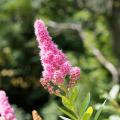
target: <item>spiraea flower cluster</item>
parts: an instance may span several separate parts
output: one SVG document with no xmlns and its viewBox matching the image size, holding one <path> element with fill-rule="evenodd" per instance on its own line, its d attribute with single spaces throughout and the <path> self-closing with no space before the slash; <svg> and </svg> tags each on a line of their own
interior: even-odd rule
<svg viewBox="0 0 120 120">
<path fill-rule="evenodd" d="M 13 109 L 9 103 L 8 98 L 6 95 L 6 93 L 2 90 L 0 90 L 0 120 L 16 120 L 16 118 L 14 114 L 14 110 Z"/>
<path fill-rule="evenodd" d="M 52 41 L 52 39 L 49 34 L 46 27 L 45 26 L 44 22 L 41 20 L 36 20 L 34 25 L 36 38 L 38 42 L 40 50 L 40 54 L 41 60 L 43 66 L 43 70 L 42 74 L 43 78 L 40 81 L 42 85 L 46 88 L 47 88 L 50 93 L 59 92 L 59 89 L 57 89 L 53 88 L 54 84 L 55 86 L 59 86 L 65 83 L 65 80 L 66 76 L 69 76 L 69 80 L 67 82 L 69 87 L 70 86 L 71 86 L 76 83 L 76 82 L 79 78 L 80 74 L 80 69 L 77 67 L 72 67 L 70 63 L 63 52 L 62 51 L 58 49 L 57 45 Z"/>
</svg>

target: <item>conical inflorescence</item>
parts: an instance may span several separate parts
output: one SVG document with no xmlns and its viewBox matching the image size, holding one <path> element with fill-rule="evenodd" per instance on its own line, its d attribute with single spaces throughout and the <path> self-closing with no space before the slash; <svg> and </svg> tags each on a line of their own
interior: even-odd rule
<svg viewBox="0 0 120 120">
<path fill-rule="evenodd" d="M 41 83 L 45 88 L 47 88 L 50 93 L 53 93 L 55 90 L 57 93 L 58 89 L 53 90 L 52 84 L 53 85 L 57 85 L 58 86 L 64 83 L 66 76 L 69 76 L 69 81 L 68 86 L 70 86 L 75 83 L 76 83 L 76 80 L 78 80 L 80 75 L 80 69 L 77 67 L 72 67 L 70 63 L 65 55 L 62 51 L 58 49 L 57 45 L 52 41 L 52 39 L 49 34 L 46 27 L 45 26 L 44 22 L 41 20 L 36 20 L 34 25 L 36 38 L 38 42 L 40 50 L 41 64 L 42 62 L 43 69 Z"/>
</svg>

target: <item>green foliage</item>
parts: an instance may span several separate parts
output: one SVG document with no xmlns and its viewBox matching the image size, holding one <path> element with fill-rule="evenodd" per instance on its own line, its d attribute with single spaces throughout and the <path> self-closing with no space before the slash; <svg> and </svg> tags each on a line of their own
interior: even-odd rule
<svg viewBox="0 0 120 120">
<path fill-rule="evenodd" d="M 69 117 L 69 118 L 64 117 L 62 116 L 59 117 L 64 120 L 70 119 L 68 118 L 72 119 L 73 120 L 90 120 L 93 112 L 93 108 L 90 106 L 89 108 L 90 98 L 90 93 L 89 93 L 85 96 L 83 100 L 80 99 L 83 96 L 79 95 L 80 90 L 79 92 L 79 88 L 78 90 L 76 85 L 75 87 L 74 87 L 69 91 L 68 92 L 66 95 L 67 96 L 61 96 L 62 101 L 62 105 L 63 103 L 64 107 L 58 107 L 59 110 Z M 98 118 L 100 115 L 105 105 L 106 101 L 106 99 L 100 108 L 96 113 L 93 119 L 94 120 L 98 120 Z M 75 103 L 78 102 L 82 103 L 80 104 L 78 104 L 80 103 L 76 104 L 80 106 L 76 106 Z M 78 101 L 76 100 L 78 99 L 80 100 Z"/>
<path fill-rule="evenodd" d="M 93 112 L 93 108 L 91 107 L 90 106 L 84 114 L 82 120 L 90 120 L 90 116 L 91 117 Z"/>
<path fill-rule="evenodd" d="M 76 86 L 74 87 L 69 91 L 67 92 L 66 96 L 61 96 L 62 102 L 64 106 L 64 108 L 59 107 L 59 110 L 63 112 L 63 113 L 71 118 L 71 119 L 76 120 L 84 118 L 84 119 L 86 118 L 86 120 L 87 120 L 87 118 L 91 117 L 90 116 L 90 114 L 88 113 L 89 109 L 87 111 L 88 106 L 90 102 L 90 94 L 89 92 L 83 100 L 81 100 L 79 99 L 83 96 L 79 95 L 80 92 L 77 86 Z M 88 114 L 89 114 L 88 116 L 87 114 Z"/>
<path fill-rule="evenodd" d="M 70 109 L 74 111 L 74 104 L 73 103 L 69 98 L 62 96 L 62 102 L 65 107 L 70 108 L 72 108 Z"/>
<path fill-rule="evenodd" d="M 90 93 L 88 93 L 83 101 L 81 106 L 80 107 L 80 112 L 79 113 L 81 119 L 83 115 L 86 110 L 87 109 L 90 102 Z"/>
<path fill-rule="evenodd" d="M 97 112 L 93 120 L 98 120 L 99 117 L 101 113 L 104 106 L 105 106 L 106 101 L 106 99 L 100 108 Z"/>
<path fill-rule="evenodd" d="M 78 117 L 74 116 L 74 113 L 69 110 L 64 109 L 60 107 L 58 107 L 59 110 L 69 117 L 74 120 L 78 119 L 76 118 Z M 70 109 L 71 109 L 71 108 L 70 107 Z"/>
</svg>

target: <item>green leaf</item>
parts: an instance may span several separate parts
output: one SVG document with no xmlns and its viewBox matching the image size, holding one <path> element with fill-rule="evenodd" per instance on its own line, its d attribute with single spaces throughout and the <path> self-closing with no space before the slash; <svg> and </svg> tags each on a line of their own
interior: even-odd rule
<svg viewBox="0 0 120 120">
<path fill-rule="evenodd" d="M 89 92 L 83 101 L 83 103 L 81 105 L 79 115 L 81 119 L 88 106 L 90 102 L 90 94 Z"/>
<path fill-rule="evenodd" d="M 75 116 L 69 111 L 60 107 L 58 107 L 59 110 L 69 117 L 73 120 L 77 120 L 77 117 Z"/>
<path fill-rule="evenodd" d="M 92 115 L 93 111 L 93 108 L 91 107 L 90 106 L 84 114 L 82 120 L 89 120 Z"/>
<path fill-rule="evenodd" d="M 70 92 L 70 96 L 69 97 L 72 103 L 74 103 L 76 99 L 77 98 L 79 93 L 79 89 L 75 86 Z"/>
<path fill-rule="evenodd" d="M 62 96 L 62 101 L 63 105 L 73 111 L 74 111 L 74 106 L 70 100 L 66 97 Z"/>
<path fill-rule="evenodd" d="M 93 120 L 98 120 L 99 117 L 105 104 L 107 100 L 108 99 L 106 99 L 103 104 L 102 104 L 100 108 L 95 115 L 95 116 Z"/>
</svg>

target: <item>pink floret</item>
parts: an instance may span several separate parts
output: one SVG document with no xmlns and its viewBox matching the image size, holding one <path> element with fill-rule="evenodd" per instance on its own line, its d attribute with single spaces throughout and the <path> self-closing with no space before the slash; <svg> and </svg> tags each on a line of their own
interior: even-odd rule
<svg viewBox="0 0 120 120">
<path fill-rule="evenodd" d="M 78 67 L 72 67 L 70 71 L 70 79 L 73 80 L 78 80 L 80 76 L 80 68 Z"/>
</svg>

